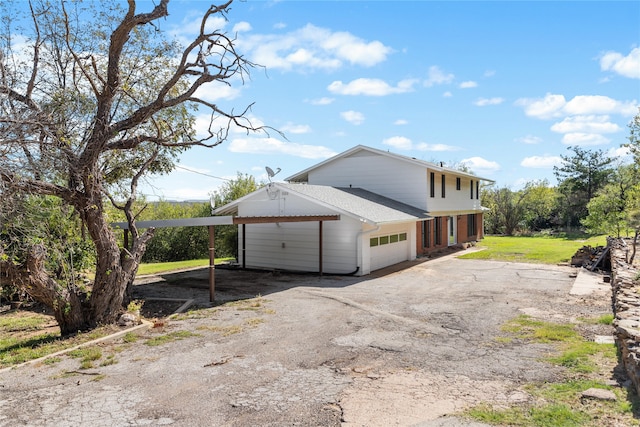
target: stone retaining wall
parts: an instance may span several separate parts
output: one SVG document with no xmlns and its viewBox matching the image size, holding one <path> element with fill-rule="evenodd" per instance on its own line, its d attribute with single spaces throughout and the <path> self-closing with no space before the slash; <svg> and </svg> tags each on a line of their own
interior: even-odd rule
<svg viewBox="0 0 640 427">
<path fill-rule="evenodd" d="M 637 390 L 640 390 L 640 281 L 636 280 L 638 270 L 627 263 L 627 255 L 630 250 L 630 242 L 623 239 L 608 238 L 607 242 L 610 252 L 612 276 L 611 280 L 612 290 L 612 305 L 615 318 L 613 324 L 615 328 L 616 342 L 620 352 L 622 362 L 629 377 Z M 640 256 L 639 252 L 636 257 Z"/>
</svg>

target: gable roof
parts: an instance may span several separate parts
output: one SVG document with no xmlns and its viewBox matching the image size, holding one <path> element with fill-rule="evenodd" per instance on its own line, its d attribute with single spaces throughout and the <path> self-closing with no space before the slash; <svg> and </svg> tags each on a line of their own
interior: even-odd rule
<svg viewBox="0 0 640 427">
<path fill-rule="evenodd" d="M 361 144 L 314 165 L 285 179 L 288 182 L 308 182 L 308 173 L 313 170 L 323 166 L 338 159 L 348 157 L 360 151 L 366 151 L 416 165 L 424 168 L 428 168 L 440 172 L 446 172 L 457 176 L 466 177 L 493 183 L 494 180 L 478 176 L 455 169 L 449 168 L 430 162 L 381 150 L 362 145 Z"/>
<path fill-rule="evenodd" d="M 327 186 L 302 184 L 274 183 L 270 185 L 282 191 L 288 191 L 308 200 L 340 213 L 374 225 L 379 224 L 422 220 L 432 218 L 423 210 L 406 204 L 371 192 L 360 188 L 339 188 Z M 231 214 L 237 212 L 238 205 L 256 192 L 216 209 L 213 214 Z M 256 191 L 265 191 L 263 188 Z"/>
</svg>

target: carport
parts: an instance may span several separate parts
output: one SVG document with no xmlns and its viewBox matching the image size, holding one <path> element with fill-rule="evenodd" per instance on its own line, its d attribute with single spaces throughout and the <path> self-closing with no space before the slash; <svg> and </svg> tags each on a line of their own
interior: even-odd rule
<svg viewBox="0 0 640 427">
<path fill-rule="evenodd" d="M 209 235 L 209 286 L 210 302 L 215 302 L 215 225 L 242 225 L 243 229 L 241 246 L 239 249 L 243 254 L 243 261 L 242 268 L 246 268 L 246 224 L 253 224 L 277 223 L 294 222 L 318 222 L 319 248 L 318 270 L 321 277 L 323 273 L 323 261 L 322 257 L 323 247 L 323 221 L 336 221 L 340 219 L 340 215 L 293 215 L 291 216 L 253 216 L 249 217 L 231 216 L 216 216 L 195 218 L 160 220 L 136 221 L 136 226 L 141 229 L 152 228 L 180 227 L 199 226 L 207 226 Z M 124 244 L 125 248 L 129 248 L 129 226 L 127 222 L 117 222 L 112 224 L 113 228 L 122 229 L 124 233 Z"/>
</svg>

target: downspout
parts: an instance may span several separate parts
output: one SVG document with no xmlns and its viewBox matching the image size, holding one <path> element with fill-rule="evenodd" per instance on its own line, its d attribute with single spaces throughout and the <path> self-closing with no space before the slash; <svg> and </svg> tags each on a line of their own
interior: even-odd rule
<svg viewBox="0 0 640 427">
<path fill-rule="evenodd" d="M 373 229 L 369 230 L 363 230 L 359 232 L 356 236 L 356 264 L 359 264 L 358 263 L 359 259 L 358 248 L 358 243 L 365 234 L 370 234 L 374 232 L 379 231 L 381 227 L 382 226 L 378 225 Z M 361 266 L 357 265 L 356 265 L 356 270 L 350 275 L 355 275 L 360 269 Z"/>
</svg>

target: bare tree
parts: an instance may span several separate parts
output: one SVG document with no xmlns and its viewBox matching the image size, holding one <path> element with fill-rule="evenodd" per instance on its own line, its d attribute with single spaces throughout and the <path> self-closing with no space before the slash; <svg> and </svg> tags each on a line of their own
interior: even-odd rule
<svg viewBox="0 0 640 427">
<path fill-rule="evenodd" d="M 63 335 L 113 322 L 121 311 L 127 286 L 133 279 L 153 230 L 137 231 L 133 208 L 139 181 L 146 173 L 171 171 L 177 152 L 196 145 L 212 147 L 224 142 L 233 126 L 250 132 L 264 130 L 253 126 L 247 117 L 248 107 L 240 112 L 226 111 L 198 96 L 197 90 L 205 85 L 241 83 L 253 64 L 236 52 L 233 38 L 222 31 L 209 29 L 213 16 L 226 15 L 233 0 L 210 7 L 202 17 L 199 34 L 185 47 L 164 38 L 158 26 L 168 14 L 168 0 L 161 0 L 150 12 L 137 12 L 135 0 L 129 0 L 123 9 L 90 1 L 88 6 L 78 2 L 35 0 L 29 3 L 30 31 L 11 26 L 10 14 L 6 15 L 0 35 L 0 196 L 5 200 L 44 196 L 57 198 L 75 211 L 95 248 L 95 279 L 88 290 L 79 287 L 72 276 L 63 282 L 54 278 L 46 268 L 47 241 L 26 238 L 20 250 L 10 251 L 4 242 L 0 247 L 0 274 L 28 292 L 32 297 L 52 308 Z M 111 202 L 125 213 L 132 235 L 131 248 L 120 248 L 105 213 L 104 204 Z M 193 111 L 197 107 L 211 111 L 211 123 L 207 137 L 196 138 Z"/>
</svg>

